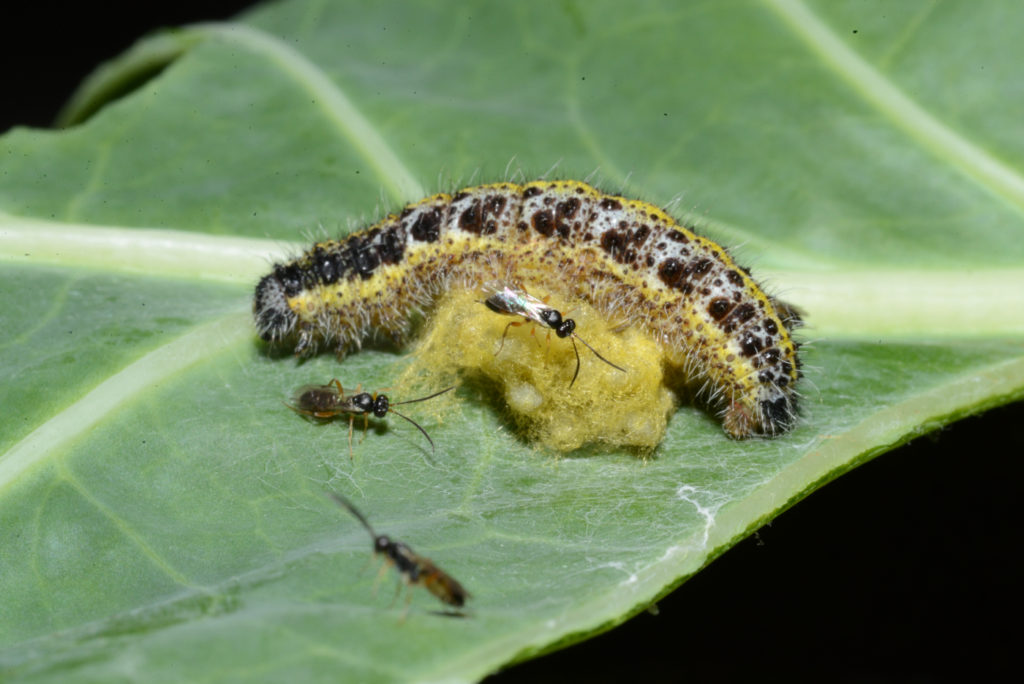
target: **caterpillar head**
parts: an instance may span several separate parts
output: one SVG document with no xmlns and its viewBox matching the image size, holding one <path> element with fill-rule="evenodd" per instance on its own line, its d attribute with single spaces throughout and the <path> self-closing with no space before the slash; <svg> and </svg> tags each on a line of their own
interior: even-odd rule
<svg viewBox="0 0 1024 684">
<path fill-rule="evenodd" d="M 288 305 L 287 296 L 287 284 L 281 280 L 276 268 L 275 272 L 262 278 L 257 287 L 255 293 L 253 311 L 258 331 L 263 340 L 273 343 L 278 343 L 290 335 L 295 329 L 298 318 Z"/>
</svg>

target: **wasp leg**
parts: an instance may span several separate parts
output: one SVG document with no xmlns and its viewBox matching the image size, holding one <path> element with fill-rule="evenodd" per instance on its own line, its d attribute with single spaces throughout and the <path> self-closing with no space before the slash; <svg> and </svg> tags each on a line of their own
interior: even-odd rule
<svg viewBox="0 0 1024 684">
<path fill-rule="evenodd" d="M 349 419 L 348 442 L 350 453 L 350 461 L 354 461 L 353 446 L 353 430 L 354 416 L 349 415 Z"/>
<path fill-rule="evenodd" d="M 373 584 L 372 591 L 373 596 L 376 596 L 380 583 L 387 571 L 390 565 L 388 561 L 385 561 L 381 566 L 378 572 Z"/>
<path fill-rule="evenodd" d="M 506 325 L 500 342 L 499 349 L 495 352 L 495 356 L 499 355 L 503 348 L 508 331 L 510 327 L 515 326 L 520 326 L 525 324 L 524 322 L 512 321 Z"/>
</svg>

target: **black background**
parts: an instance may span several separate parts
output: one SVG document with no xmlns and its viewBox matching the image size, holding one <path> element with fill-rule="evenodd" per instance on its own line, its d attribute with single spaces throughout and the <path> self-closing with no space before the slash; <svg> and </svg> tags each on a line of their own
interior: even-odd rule
<svg viewBox="0 0 1024 684">
<path fill-rule="evenodd" d="M 1024 403 L 1019 402 L 958 423 L 883 456 L 822 489 L 722 557 L 659 603 L 660 615 L 643 614 L 611 632 L 574 647 L 506 670 L 488 681 L 497 684 L 583 679 L 589 681 L 788 681 L 911 682 L 998 681 L 1019 676 L 1016 653 L 1021 641 L 1019 497 L 1024 451 Z M 20 20 L 5 10 L 6 35 L 0 46 L 5 82 L 0 133 L 15 125 L 46 127 L 83 76 L 154 28 L 229 17 L 250 3 L 190 1 L 114 12 L 71 4 L 58 10 L 43 4 L 22 8 Z"/>
</svg>

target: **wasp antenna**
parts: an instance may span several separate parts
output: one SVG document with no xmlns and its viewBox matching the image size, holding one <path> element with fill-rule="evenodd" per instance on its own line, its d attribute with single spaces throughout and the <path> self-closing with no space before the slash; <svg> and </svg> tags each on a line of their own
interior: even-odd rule
<svg viewBox="0 0 1024 684">
<path fill-rule="evenodd" d="M 341 506 L 350 512 L 364 526 L 375 540 L 378 536 L 367 520 L 355 506 L 344 497 L 334 492 L 327 492 L 328 496 Z"/>
<path fill-rule="evenodd" d="M 580 359 L 577 346 L 576 348 L 574 336 L 569 339 L 572 343 L 574 351 L 576 358 L 576 365 L 573 377 L 570 383 L 569 388 L 571 389 L 576 379 L 577 379 L 580 368 Z"/>
<path fill-rule="evenodd" d="M 584 340 L 574 333 L 573 332 L 573 337 L 577 339 L 586 346 L 601 360 L 610 366 L 624 373 L 629 372 L 623 368 L 613 363 L 604 357 L 598 352 L 590 345 Z"/>
<path fill-rule="evenodd" d="M 424 435 L 432 447 L 432 451 L 436 451 L 435 445 L 426 430 L 413 420 L 401 413 L 391 408 L 390 412 L 398 415 L 412 424 Z M 408 403 L 407 401 L 402 403 Z"/>
<path fill-rule="evenodd" d="M 420 402 L 428 400 L 455 389 L 455 386 L 452 386 L 427 396 L 411 400 L 404 401 L 400 402 L 392 402 L 391 405 L 400 405 Z"/>
</svg>

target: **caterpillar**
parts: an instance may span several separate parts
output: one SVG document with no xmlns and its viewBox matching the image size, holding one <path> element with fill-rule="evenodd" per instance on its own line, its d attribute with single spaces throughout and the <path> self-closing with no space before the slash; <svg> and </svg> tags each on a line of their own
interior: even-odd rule
<svg viewBox="0 0 1024 684">
<path fill-rule="evenodd" d="M 680 225 L 670 215 L 647 202 L 604 194 L 582 181 L 560 180 L 483 185 L 435 195 L 409 205 L 368 228 L 339 240 L 320 241 L 302 256 L 276 266 L 255 287 L 254 314 L 259 336 L 272 344 L 290 343 L 297 355 L 308 355 L 327 345 L 342 355 L 373 335 L 389 336 L 400 343 L 407 337 L 412 312 L 426 312 L 442 293 L 458 288 L 478 288 L 487 281 L 540 282 L 569 298 L 582 299 L 611 320 L 642 329 L 660 344 L 666 364 L 680 369 L 691 382 L 702 383 L 711 401 L 722 407 L 723 428 L 734 438 L 778 434 L 792 428 L 797 414 L 796 381 L 800 378 L 799 346 L 791 334 L 801 321 L 796 309 L 769 296 L 722 246 Z"/>
</svg>

